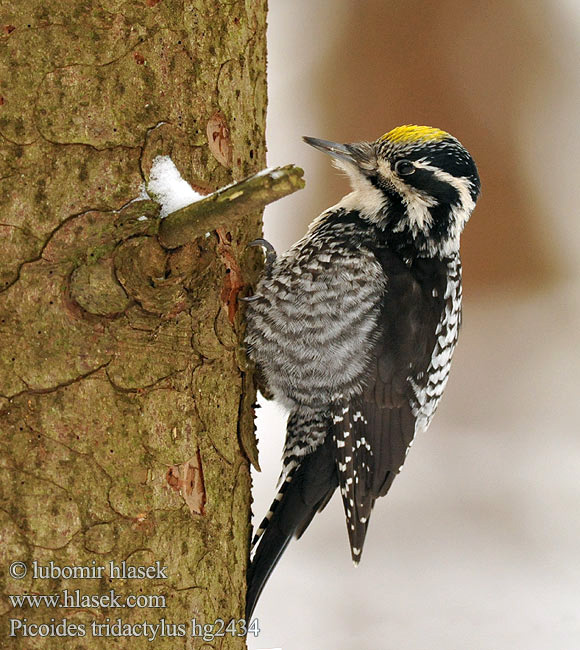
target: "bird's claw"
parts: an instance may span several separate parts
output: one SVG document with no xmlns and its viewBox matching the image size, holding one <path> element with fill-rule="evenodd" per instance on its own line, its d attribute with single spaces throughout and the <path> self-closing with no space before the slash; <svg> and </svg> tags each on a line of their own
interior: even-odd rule
<svg viewBox="0 0 580 650">
<path fill-rule="evenodd" d="M 275 250 L 272 244 L 263 238 L 259 238 L 252 241 L 247 244 L 247 248 L 254 247 L 262 247 L 266 252 L 266 258 L 265 262 L 267 268 L 276 260 L 277 255 Z"/>
<path fill-rule="evenodd" d="M 260 299 L 262 297 L 258 294 L 256 294 L 251 296 L 245 297 L 241 297 L 240 296 L 239 301 L 243 302 L 248 303 L 254 302 Z"/>
</svg>

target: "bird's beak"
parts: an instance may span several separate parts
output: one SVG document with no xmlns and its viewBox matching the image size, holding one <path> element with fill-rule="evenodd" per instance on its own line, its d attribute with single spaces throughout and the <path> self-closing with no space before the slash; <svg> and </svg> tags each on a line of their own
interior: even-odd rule
<svg viewBox="0 0 580 650">
<path fill-rule="evenodd" d="M 346 162 L 366 170 L 372 169 L 374 160 L 374 151 L 370 143 L 365 142 L 349 144 L 342 144 L 311 137 L 305 135 L 303 139 L 306 143 L 340 161 Z"/>
<path fill-rule="evenodd" d="M 349 162 L 354 163 L 351 153 L 347 147 L 347 145 L 306 136 L 302 139 L 309 145 L 335 158 Z"/>
</svg>

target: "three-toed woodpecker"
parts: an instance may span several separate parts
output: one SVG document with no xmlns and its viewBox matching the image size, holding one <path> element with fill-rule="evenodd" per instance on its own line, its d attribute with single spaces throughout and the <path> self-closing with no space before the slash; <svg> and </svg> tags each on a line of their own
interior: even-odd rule
<svg viewBox="0 0 580 650">
<path fill-rule="evenodd" d="M 349 176 L 353 191 L 313 221 L 306 235 L 278 258 L 265 240 L 257 240 L 269 249 L 264 272 L 247 307 L 247 342 L 249 357 L 255 362 L 269 390 L 289 411 L 280 490 L 254 538 L 259 543 L 248 572 L 247 617 L 251 615 L 265 582 L 293 535 L 300 536 L 339 486 L 343 501 L 353 562 L 359 563 L 374 501 L 387 493 L 402 465 L 416 433 L 428 427 L 446 384 L 461 319 L 461 292 L 460 235 L 476 203 L 481 186 L 475 162 L 459 141 L 444 131 L 430 127 L 405 125 L 394 129 L 373 142 L 342 144 L 306 137 L 304 141 L 334 158 L 335 164 Z"/>
</svg>

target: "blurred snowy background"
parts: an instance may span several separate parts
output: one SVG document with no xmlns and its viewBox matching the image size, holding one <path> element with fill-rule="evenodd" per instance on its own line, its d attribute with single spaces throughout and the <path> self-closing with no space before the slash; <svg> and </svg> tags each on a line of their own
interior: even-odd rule
<svg viewBox="0 0 580 650">
<path fill-rule="evenodd" d="M 446 394 L 430 430 L 417 441 L 389 495 L 376 503 L 361 566 L 352 568 L 341 502 L 336 496 L 303 537 L 288 548 L 255 610 L 263 632 L 249 643 L 251 650 L 276 647 L 285 650 L 573 650 L 580 648 L 580 252 L 579 204 L 580 6 L 575 0 L 517 0 L 482 2 L 474 0 L 323 0 L 270 1 L 268 165 L 296 163 L 306 168 L 307 189 L 267 208 L 264 235 L 281 251 L 302 236 L 312 218 L 347 192 L 346 180 L 332 169 L 328 158 L 300 143 L 302 134 L 343 142 L 375 138 L 398 124 L 415 123 L 441 127 L 458 137 L 478 161 L 484 194 L 463 237 L 464 324 Z M 274 495 L 284 435 L 284 415 L 274 404 L 265 403 L 259 414 L 260 461 L 264 472 L 254 475 L 254 519 L 259 524 Z"/>
</svg>

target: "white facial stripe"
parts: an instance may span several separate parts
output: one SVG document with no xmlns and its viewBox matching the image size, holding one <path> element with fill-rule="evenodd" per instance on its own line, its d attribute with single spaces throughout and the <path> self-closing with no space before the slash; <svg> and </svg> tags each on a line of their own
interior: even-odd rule
<svg viewBox="0 0 580 650">
<path fill-rule="evenodd" d="M 472 183 L 467 177 L 457 177 L 436 167 L 425 162 L 425 159 L 421 159 L 414 162 L 416 167 L 432 172 L 437 179 L 450 185 L 457 191 L 460 199 L 461 206 L 469 215 L 475 206 L 475 203 L 471 195 Z"/>
<path fill-rule="evenodd" d="M 467 177 L 457 177 L 434 166 L 427 163 L 423 158 L 414 163 L 418 167 L 430 171 L 437 179 L 450 185 L 457 191 L 459 198 L 459 203 L 452 205 L 451 210 L 453 217 L 451 224 L 451 230 L 446 241 L 443 242 L 442 251 L 447 256 L 458 249 L 460 235 L 475 206 L 475 203 L 471 195 L 472 183 Z"/>
</svg>

